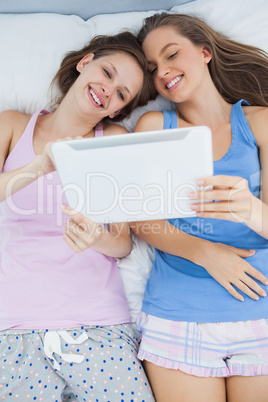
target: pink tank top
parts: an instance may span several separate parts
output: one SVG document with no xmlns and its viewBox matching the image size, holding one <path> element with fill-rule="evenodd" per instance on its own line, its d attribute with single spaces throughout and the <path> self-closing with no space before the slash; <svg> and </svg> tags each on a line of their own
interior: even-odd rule
<svg viewBox="0 0 268 402">
<path fill-rule="evenodd" d="M 60 206 L 62 202 L 67 203 L 63 196 L 59 178 L 56 171 L 41 177 L 0 204 L 0 330 L 11 328 L 32 329 L 53 329 L 74 327 L 84 325 L 110 325 L 123 323 L 131 321 L 129 310 L 121 279 L 115 259 L 104 255 L 92 249 L 88 249 L 79 254 L 72 251 L 67 245 L 62 238 L 68 217 L 62 213 Z M 23 166 L 31 162 L 36 156 L 33 147 L 33 131 L 40 111 L 33 115 L 20 139 L 8 157 L 3 168 L 2 172 L 6 172 Z M 98 137 L 103 135 L 102 125 L 97 125 L 95 133 Z"/>
</svg>

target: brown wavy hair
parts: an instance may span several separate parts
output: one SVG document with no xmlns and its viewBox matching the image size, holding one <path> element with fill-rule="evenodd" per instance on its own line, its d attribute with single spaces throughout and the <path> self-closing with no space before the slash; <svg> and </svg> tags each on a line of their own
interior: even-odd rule
<svg viewBox="0 0 268 402">
<path fill-rule="evenodd" d="M 60 91 L 60 95 L 55 100 L 51 109 L 55 109 L 65 96 L 80 74 L 76 68 L 78 62 L 85 56 L 90 53 L 94 53 L 94 59 L 96 59 L 113 54 L 120 53 L 129 55 L 136 62 L 143 72 L 143 83 L 139 92 L 122 110 L 120 114 L 114 117 L 112 121 L 120 121 L 129 115 L 136 107 L 146 105 L 150 99 L 155 99 L 157 94 L 153 84 L 152 78 L 148 72 L 148 68 L 147 61 L 135 35 L 130 32 L 126 31 L 115 35 L 99 35 L 94 38 L 80 50 L 72 51 L 68 52 L 62 61 L 59 69 L 52 81 L 51 86 L 51 90 L 56 84 Z"/>
<path fill-rule="evenodd" d="M 138 40 L 141 45 L 149 33 L 155 29 L 164 26 L 172 26 L 182 36 L 188 38 L 195 46 L 206 46 L 211 52 L 212 58 L 208 65 L 211 77 L 220 95 L 229 103 L 233 104 L 242 99 L 247 100 L 251 105 L 268 106 L 268 54 L 263 50 L 256 47 L 240 43 L 232 40 L 208 26 L 204 21 L 199 18 L 182 14 L 174 14 L 162 13 L 151 16 L 145 19 L 142 27 L 138 35 Z"/>
</svg>

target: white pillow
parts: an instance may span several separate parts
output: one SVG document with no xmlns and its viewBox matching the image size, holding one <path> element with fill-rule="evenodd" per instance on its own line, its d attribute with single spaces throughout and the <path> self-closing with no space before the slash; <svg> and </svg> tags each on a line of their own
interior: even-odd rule
<svg viewBox="0 0 268 402">
<path fill-rule="evenodd" d="M 46 106 L 49 98 L 48 89 L 51 81 L 58 69 L 63 55 L 68 51 L 80 48 L 88 40 L 94 35 L 94 25 L 90 21 L 86 22 L 80 18 L 75 16 L 66 16 L 54 14 L 2 14 L 0 17 L 0 49 L 1 53 L 0 74 L 0 111 L 11 109 L 18 110 L 30 114 L 34 113 L 38 109 Z"/>
<path fill-rule="evenodd" d="M 98 34 L 113 34 L 126 29 L 138 31 L 144 17 L 155 12 L 150 12 L 138 12 L 109 15 L 99 15 L 85 21 L 81 17 L 55 14 L 0 14 L 0 50 L 1 54 L 0 73 L 0 112 L 9 109 L 18 110 L 32 115 L 37 109 L 48 107 L 51 94 L 48 90 L 51 82 L 60 65 L 62 58 L 68 51 L 79 49 L 93 37 Z M 133 117 L 132 121 L 127 125 L 132 132 L 136 122 Z M 169 108 L 169 102 L 165 101 Z"/>
<path fill-rule="evenodd" d="M 7 109 L 14 109 L 30 114 L 42 107 L 46 107 L 49 99 L 48 89 L 51 81 L 58 68 L 63 55 L 70 50 L 78 49 L 97 34 L 112 34 L 125 29 L 137 31 L 141 25 L 143 18 L 152 14 L 156 11 L 134 12 L 106 15 L 99 15 L 84 21 L 81 17 L 55 14 L 0 14 L 0 50 L 1 54 L 0 73 L 0 112 Z M 188 13 L 203 17 L 215 28 L 222 31 L 236 39 L 262 48 L 268 51 L 268 32 L 267 28 L 268 2 L 264 0 L 235 0 L 197 0 L 192 2 L 171 8 L 172 12 Z M 171 103 L 159 97 L 156 101 L 151 102 L 144 109 L 136 111 L 125 123 L 127 128 L 132 131 L 138 118 L 144 111 L 165 108 L 172 108 Z"/>
<path fill-rule="evenodd" d="M 130 254 L 122 259 L 117 259 L 117 264 L 120 272 L 128 302 L 132 319 L 132 322 L 135 322 L 137 316 L 141 309 L 142 301 L 146 284 L 148 280 L 155 258 L 155 252 L 153 247 L 137 237 L 132 232 L 132 250 Z"/>
<path fill-rule="evenodd" d="M 226 34 L 232 39 L 251 45 L 259 47 L 268 52 L 268 27 L 267 23 L 268 17 L 268 4 L 267 0 L 234 0 L 196 0 L 196 1 L 184 4 L 180 6 L 174 6 L 170 12 L 183 13 L 194 15 L 203 19 L 213 28 Z"/>
<path fill-rule="evenodd" d="M 94 23 L 95 29 L 95 35 L 103 34 L 112 35 L 126 29 L 132 31 L 134 34 L 138 32 L 141 26 L 143 19 L 152 15 L 156 12 L 152 10 L 153 11 L 139 12 L 129 12 L 113 14 L 103 14 L 97 15 L 91 18 L 92 22 Z M 158 12 L 162 12 L 167 10 L 156 10 Z"/>
</svg>

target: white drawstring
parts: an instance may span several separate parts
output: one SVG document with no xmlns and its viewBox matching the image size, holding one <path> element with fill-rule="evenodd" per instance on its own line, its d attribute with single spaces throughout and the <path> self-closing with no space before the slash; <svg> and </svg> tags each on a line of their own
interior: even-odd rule
<svg viewBox="0 0 268 402">
<path fill-rule="evenodd" d="M 67 331 L 49 331 L 45 333 L 44 342 L 44 351 L 47 357 L 54 360 L 54 364 L 53 366 L 56 370 L 60 371 L 60 366 L 57 361 L 52 357 L 53 353 L 58 354 L 61 358 L 67 362 L 81 363 L 85 357 L 81 355 L 77 354 L 68 354 L 62 353 L 60 337 L 68 344 L 80 344 L 84 342 L 88 337 L 85 332 L 80 335 L 77 339 L 72 338 L 70 334 L 67 333 Z"/>
</svg>

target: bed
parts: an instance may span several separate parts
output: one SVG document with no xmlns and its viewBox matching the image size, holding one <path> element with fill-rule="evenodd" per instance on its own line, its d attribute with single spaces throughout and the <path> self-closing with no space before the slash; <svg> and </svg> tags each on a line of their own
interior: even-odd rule
<svg viewBox="0 0 268 402">
<path fill-rule="evenodd" d="M 144 17 L 151 15 L 157 11 L 163 11 L 185 13 L 198 16 L 205 19 L 212 27 L 229 35 L 234 39 L 268 50 L 268 4 L 267 0 L 217 0 L 194 0 L 190 1 L 180 0 L 153 0 L 149 2 L 138 0 L 109 2 L 106 0 L 92 3 L 87 0 L 81 0 L 77 1 L 67 0 L 39 2 L 32 0 L 1 0 L 0 5 L 0 111 L 12 109 L 31 114 L 39 109 L 47 107 L 49 100 L 49 84 L 58 68 L 63 55 L 68 51 L 80 48 L 94 36 L 98 34 L 113 34 L 125 29 L 130 29 L 135 33 L 139 28 Z M 133 236 L 133 250 L 130 255 L 118 261 L 118 264 L 125 287 L 133 321 L 133 323 L 140 309 L 145 285 L 148 278 L 154 257 L 154 250 Z M 121 123 L 131 132 L 134 128 L 137 120 L 145 111 L 152 110 L 170 109 L 174 105 L 159 97 L 155 101 L 151 101 L 147 106 L 135 110 L 130 117 Z"/>
</svg>

